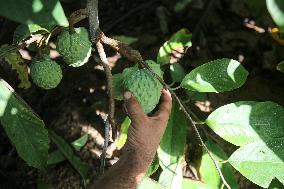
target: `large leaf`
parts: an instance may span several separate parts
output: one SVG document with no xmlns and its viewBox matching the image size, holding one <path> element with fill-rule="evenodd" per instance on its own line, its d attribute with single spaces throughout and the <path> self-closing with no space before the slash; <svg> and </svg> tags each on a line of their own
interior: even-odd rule
<svg viewBox="0 0 284 189">
<path fill-rule="evenodd" d="M 143 178 L 142 182 L 138 185 L 137 189 L 169 189 L 167 188 L 162 186 L 162 185 L 148 177 L 144 177 L 146 178 Z"/>
<path fill-rule="evenodd" d="M 221 137 L 229 142 L 241 147 L 233 153 L 229 160 L 230 163 L 243 175 L 253 182 L 263 187 L 268 187 L 273 178 L 277 178 L 280 182 L 284 183 L 284 147 L 283 149 L 284 141 L 284 108 L 277 104 L 272 102 L 265 102 L 241 101 L 240 102 L 232 103 L 219 108 L 209 115 L 206 121 L 207 125 L 216 133 Z"/>
<path fill-rule="evenodd" d="M 173 102 L 172 112 L 171 113 L 166 130 L 161 141 L 160 145 L 158 149 L 158 154 L 159 162 L 163 170 L 159 180 L 163 185 L 172 188 L 180 188 L 182 180 L 182 169 L 180 165 L 183 159 L 184 151 L 186 140 L 186 131 L 187 123 L 186 118 L 183 112 L 179 108 L 177 103 Z"/>
<path fill-rule="evenodd" d="M 38 168 L 43 168 L 46 166 L 48 153 L 49 143 L 48 133 L 44 126 L 43 122 L 31 109 L 21 98 L 17 96 L 13 89 L 2 79 L 0 77 L 0 121 L 4 129 L 11 141 L 15 146 L 18 153 L 20 157 L 26 161 L 29 165 Z"/>
<path fill-rule="evenodd" d="M 275 139 L 284 137 L 284 111 L 283 107 L 272 102 L 265 102 L 243 101 L 239 101 L 239 102 L 228 104 L 219 108 L 210 114 L 206 121 L 207 125 L 216 133 L 221 137 L 231 143 L 238 146 L 242 146 L 253 142 L 262 140 L 269 141 Z"/>
<path fill-rule="evenodd" d="M 223 184 L 218 172 L 216 169 L 214 164 L 208 153 L 203 149 L 203 153 L 199 170 L 202 182 L 208 186 L 208 188 L 221 188 L 222 184 Z M 225 178 L 227 182 L 231 187 L 233 189 L 237 189 L 238 185 L 235 179 L 232 171 L 232 167 L 227 163 L 219 163 L 219 168 L 220 166 L 221 171 Z M 213 156 L 216 161 L 224 161 L 228 159 L 227 155 L 223 151 L 219 146 L 211 141 L 207 141 L 206 144 L 207 147 Z"/>
<path fill-rule="evenodd" d="M 284 149 L 283 147 L 284 143 L 284 139 L 276 139 L 269 142 L 271 143 L 266 143 L 262 141 L 259 141 L 252 143 L 243 146 L 233 153 L 229 159 L 229 163 L 236 169 L 244 176 L 253 182 L 257 184 L 262 187 L 267 188 L 270 184 L 273 179 L 276 178 L 281 182 L 284 183 L 284 172 L 283 174 L 284 166 Z"/>
<path fill-rule="evenodd" d="M 225 58 L 221 59 L 218 59 L 204 64 L 196 68 L 186 75 L 181 84 L 182 87 L 186 89 L 201 92 L 214 92 L 218 93 L 219 92 L 230 91 L 237 88 L 241 87 L 245 83 L 248 73 L 242 65 L 237 61 L 232 59 Z"/>
<path fill-rule="evenodd" d="M 56 145 L 62 153 L 69 161 L 72 165 L 78 172 L 85 181 L 87 174 L 89 170 L 89 166 L 84 162 L 81 161 L 79 157 L 75 154 L 71 146 L 61 137 L 56 134 L 52 131 L 49 131 L 49 135 L 51 139 Z"/>
<path fill-rule="evenodd" d="M 191 180 L 192 179 L 183 179 L 182 184 L 182 189 L 216 189 L 214 188 L 213 188 L 203 183 L 203 182 Z"/>
<path fill-rule="evenodd" d="M 192 36 L 192 34 L 186 29 L 182 29 L 177 32 L 166 42 L 163 45 L 160 49 L 157 58 L 157 63 L 162 64 L 175 63 L 180 60 L 186 52 L 188 48 L 192 46 L 191 40 Z"/>
<path fill-rule="evenodd" d="M 12 20 L 25 24 L 36 24 L 43 25 L 56 24 L 58 25 L 67 27 L 68 25 L 68 21 L 64 13 L 64 11 L 59 1 L 60 0 L 10 0 L 8 1 L 0 1 L 0 15 L 4 16 Z"/>
<path fill-rule="evenodd" d="M 274 21 L 279 27 L 281 32 L 283 33 L 284 31 L 284 1 L 282 0 L 266 0 L 266 3 L 268 10 L 272 17 Z"/>
</svg>

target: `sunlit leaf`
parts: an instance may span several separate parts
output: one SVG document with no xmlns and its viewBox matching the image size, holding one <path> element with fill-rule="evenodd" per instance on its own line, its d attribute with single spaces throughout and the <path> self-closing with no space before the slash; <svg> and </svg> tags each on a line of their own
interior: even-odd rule
<svg viewBox="0 0 284 189">
<path fill-rule="evenodd" d="M 203 182 L 191 180 L 192 179 L 186 179 L 184 178 L 182 182 L 182 189 L 213 189 L 213 188 L 203 183 Z"/>
<path fill-rule="evenodd" d="M 24 40 L 30 36 L 35 33 L 49 33 L 51 32 L 47 29 L 36 24 L 22 24 L 18 26 L 14 32 L 13 41 L 15 43 L 17 43 L 23 40 Z"/>
<path fill-rule="evenodd" d="M 146 176 L 138 186 L 137 189 L 170 189 L 165 187 L 164 187 L 160 184 L 152 179 L 147 177 Z"/>
<path fill-rule="evenodd" d="M 241 102 L 232 103 L 219 108 L 209 115 L 206 121 L 207 125 L 218 135 L 229 142 L 241 147 L 233 153 L 229 159 L 229 163 L 243 175 L 250 180 L 260 186 L 267 188 L 273 179 L 277 178 L 280 182 L 284 183 L 284 173 L 283 175 L 284 165 L 284 108 L 277 104 L 272 102 L 265 102 L 239 101 Z"/>
<path fill-rule="evenodd" d="M 282 0 L 266 0 L 266 2 L 267 8 L 272 17 L 274 21 L 278 26 L 279 27 L 281 32 L 283 33 L 284 31 L 284 1 Z"/>
<path fill-rule="evenodd" d="M 223 188 L 221 187 L 223 183 L 219 175 L 218 171 L 217 171 L 213 162 L 208 153 L 203 148 L 203 153 L 199 170 L 202 182 L 208 186 L 208 188 Z M 233 189 L 238 189 L 238 185 L 235 179 L 233 174 L 232 167 L 227 163 L 219 163 L 219 166 L 227 182 L 230 186 Z M 206 144 L 207 147 L 213 156 L 214 160 L 222 162 L 228 159 L 227 155 L 223 151 L 219 146 L 211 141 L 207 141 Z"/>
<path fill-rule="evenodd" d="M 0 121 L 6 133 L 13 144 L 16 148 L 17 152 L 21 158 L 25 160 L 27 164 L 36 168 L 42 169 L 46 166 L 48 153 L 49 143 L 48 133 L 45 127 L 43 122 L 32 110 L 14 91 L 4 80 L 0 78 Z"/>
<path fill-rule="evenodd" d="M 159 181 L 163 186 L 174 188 L 180 188 L 182 181 L 182 170 L 181 163 L 183 159 L 186 140 L 186 133 L 187 121 L 185 116 L 183 112 L 179 108 L 177 103 L 173 102 L 173 105 L 167 127 L 159 146 L 158 151 L 158 155 L 160 166 L 162 167 L 163 171 L 160 176 Z"/>
<path fill-rule="evenodd" d="M 4 16 L 12 20 L 25 24 L 37 24 L 41 25 L 56 24 L 58 25 L 67 27 L 68 25 L 68 21 L 64 13 L 64 11 L 59 0 L 11 0 L 7 1 L 0 1 L 0 15 Z"/>
<path fill-rule="evenodd" d="M 242 65 L 237 61 L 232 59 L 224 58 L 223 59 L 219 59 L 211 61 L 200 66 L 196 68 L 186 75 L 181 84 L 182 87 L 186 89 L 201 92 L 214 92 L 218 93 L 219 92 L 230 91 L 237 88 L 241 87 L 245 83 L 248 73 Z"/>
<path fill-rule="evenodd" d="M 186 29 L 182 29 L 177 32 L 166 42 L 163 45 L 160 49 L 157 58 L 157 63 L 162 64 L 175 63 L 181 59 L 186 52 L 188 48 L 192 46 L 191 40 L 192 36 L 192 34 Z"/>
</svg>

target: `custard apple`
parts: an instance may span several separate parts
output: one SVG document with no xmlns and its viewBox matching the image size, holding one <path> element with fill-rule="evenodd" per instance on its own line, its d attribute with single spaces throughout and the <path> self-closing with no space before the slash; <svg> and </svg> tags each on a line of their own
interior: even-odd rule
<svg viewBox="0 0 284 189">
<path fill-rule="evenodd" d="M 136 65 L 135 67 L 127 68 L 122 73 L 124 78 L 123 82 L 125 90 L 128 90 L 132 92 L 134 96 L 135 96 L 142 107 L 145 113 L 148 113 L 152 111 L 156 106 L 159 102 L 160 97 L 163 86 L 155 77 L 153 77 L 149 70 L 145 69 L 147 68 L 139 69 Z M 162 77 L 163 73 L 160 68 L 160 65 L 155 63 L 154 61 L 149 61 L 149 60 L 145 62 L 149 65 L 149 66 L 155 73 L 161 77 Z"/>
<path fill-rule="evenodd" d="M 44 89 L 51 89 L 56 87 L 60 82 L 62 78 L 62 72 L 61 68 L 56 62 L 52 60 L 48 57 L 46 57 L 41 60 L 37 60 L 32 62 L 30 68 L 30 74 L 33 81 L 36 85 Z"/>
<path fill-rule="evenodd" d="M 69 31 L 65 31 L 60 34 L 57 39 L 57 48 L 58 52 L 62 55 L 64 61 L 69 65 L 74 67 L 78 67 L 84 65 L 88 60 L 91 54 L 92 46 L 92 44 L 89 38 L 89 35 L 86 29 L 86 28 L 81 27 L 79 28 L 75 28 L 75 33 L 69 33 Z"/>
</svg>

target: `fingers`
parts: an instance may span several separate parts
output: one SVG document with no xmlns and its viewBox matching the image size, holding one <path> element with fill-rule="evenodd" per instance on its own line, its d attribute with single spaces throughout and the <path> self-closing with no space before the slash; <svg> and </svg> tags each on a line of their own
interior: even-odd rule
<svg viewBox="0 0 284 189">
<path fill-rule="evenodd" d="M 172 100 L 171 95 L 169 91 L 170 90 L 163 89 L 162 94 L 161 104 L 160 104 L 158 109 L 157 112 L 151 117 L 159 117 L 157 118 L 168 120 L 168 118 L 170 114 L 172 106 Z"/>
<path fill-rule="evenodd" d="M 132 93 L 127 91 L 127 92 L 124 93 L 124 104 L 129 117 L 130 117 L 131 120 L 136 122 L 140 120 L 141 121 L 145 120 L 147 117 L 147 116 L 144 112 L 142 108 L 136 99 L 132 94 Z"/>
</svg>

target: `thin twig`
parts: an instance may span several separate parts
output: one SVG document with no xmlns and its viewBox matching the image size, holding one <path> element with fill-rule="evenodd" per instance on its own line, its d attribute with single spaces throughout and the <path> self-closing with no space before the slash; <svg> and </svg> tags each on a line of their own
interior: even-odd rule
<svg viewBox="0 0 284 189">
<path fill-rule="evenodd" d="M 181 109 L 185 114 L 187 118 L 190 122 L 193 127 L 198 139 L 212 160 L 216 169 L 218 172 L 221 179 L 225 186 L 229 189 L 232 189 L 226 181 L 221 171 L 219 166 L 211 153 L 205 144 L 199 132 L 195 123 L 196 123 L 192 118 L 187 108 L 186 107 L 173 90 L 165 83 L 163 79 L 159 76 L 149 67 L 147 63 L 144 62 L 139 52 L 130 48 L 130 47 L 116 40 L 114 40 L 103 35 L 105 34 L 101 33 L 100 35 L 102 42 L 110 46 L 119 52 L 130 60 L 141 65 L 149 70 L 152 75 L 157 79 L 158 79 L 163 86 L 170 91 L 175 100 L 177 101 Z"/>
<path fill-rule="evenodd" d="M 100 31 L 99 27 L 98 10 L 98 1 L 96 0 L 88 0 L 87 3 L 87 7 L 89 14 L 90 35 L 91 37 L 92 42 L 96 45 L 101 61 L 103 67 L 106 74 L 107 81 L 107 85 L 109 100 L 109 111 L 108 109 L 109 120 L 112 128 L 113 134 L 113 138 L 117 137 L 116 136 L 117 131 L 115 123 L 114 115 L 115 111 L 115 104 L 113 92 L 113 82 L 112 75 L 108 60 L 107 59 L 105 51 L 103 46 L 98 35 L 99 31 Z"/>
<path fill-rule="evenodd" d="M 105 136 L 104 134 L 105 141 L 104 139 L 104 144 L 101 156 L 100 158 L 101 162 L 100 169 L 100 173 L 103 174 L 104 172 L 105 165 L 106 153 L 108 145 L 109 139 L 109 134 L 110 126 L 108 118 L 108 117 L 107 113 L 104 118 L 103 118 L 105 126 Z"/>
</svg>

